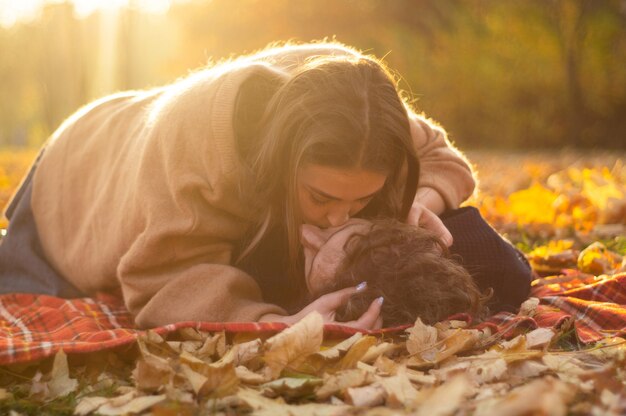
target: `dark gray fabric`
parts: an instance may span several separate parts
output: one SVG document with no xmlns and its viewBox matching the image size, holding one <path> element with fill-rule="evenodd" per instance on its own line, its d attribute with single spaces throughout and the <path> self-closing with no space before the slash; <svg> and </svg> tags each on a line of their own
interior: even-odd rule
<svg viewBox="0 0 626 416">
<path fill-rule="evenodd" d="M 466 207 L 444 213 L 440 218 L 453 236 L 454 241 L 449 251 L 458 257 L 463 265 L 470 273 L 481 289 L 493 288 L 494 296 L 488 304 L 492 312 L 503 311 L 514 312 L 529 295 L 532 272 L 530 265 L 523 254 L 494 230 L 483 218 L 475 207 Z"/>
<path fill-rule="evenodd" d="M 71 298 L 84 296 L 76 288 L 60 276 L 50 265 L 45 258 L 38 236 L 30 204 L 32 191 L 32 178 L 36 165 L 42 155 L 43 149 L 5 213 L 10 222 L 7 233 L 0 243 L 0 293 L 32 293 L 53 295 L 65 298 Z"/>
</svg>

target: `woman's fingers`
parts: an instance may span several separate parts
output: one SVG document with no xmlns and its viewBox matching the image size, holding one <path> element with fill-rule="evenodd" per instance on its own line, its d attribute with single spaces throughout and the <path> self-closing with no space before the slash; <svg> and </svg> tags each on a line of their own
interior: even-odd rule
<svg viewBox="0 0 626 416">
<path fill-rule="evenodd" d="M 319 300 L 323 300 L 325 307 L 334 311 L 346 303 L 353 294 L 360 291 L 365 289 L 366 283 L 364 282 L 355 287 L 350 287 L 338 290 L 339 291 L 332 292 L 322 296 Z"/>
<path fill-rule="evenodd" d="M 417 202 L 413 204 L 407 219 L 407 223 L 410 224 L 427 229 L 435 233 L 448 247 L 452 245 L 453 241 L 453 237 L 440 218 L 423 204 Z"/>
<path fill-rule="evenodd" d="M 356 328 L 372 330 L 373 329 L 380 329 L 382 326 L 382 317 L 381 312 L 384 299 L 381 296 L 372 302 L 369 307 L 367 311 L 357 320 L 346 323 L 348 325 Z"/>
<path fill-rule="evenodd" d="M 449 231 L 445 226 L 440 218 L 430 210 L 426 209 L 422 213 L 420 218 L 419 225 L 435 233 L 448 247 L 452 245 L 453 241 L 453 237 Z"/>
</svg>

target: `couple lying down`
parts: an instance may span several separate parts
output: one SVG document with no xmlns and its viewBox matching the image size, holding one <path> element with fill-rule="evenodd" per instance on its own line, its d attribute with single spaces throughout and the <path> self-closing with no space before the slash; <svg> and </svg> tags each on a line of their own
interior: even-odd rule
<svg viewBox="0 0 626 416">
<path fill-rule="evenodd" d="M 304 316 L 308 311 L 299 309 L 310 304 L 316 298 L 345 289 L 341 303 L 336 310 L 335 320 L 342 322 L 355 322 L 366 313 L 374 301 L 382 302 L 380 317 L 383 327 L 388 327 L 413 323 L 418 316 L 425 323 L 432 324 L 457 313 L 467 313 L 477 320 L 483 318 L 490 312 L 515 311 L 528 295 L 531 276 L 531 270 L 524 256 L 486 223 L 475 207 L 464 207 L 442 215 L 443 224 L 454 234 L 454 242 L 450 248 L 431 231 L 388 219 L 371 220 L 352 219 L 342 226 L 325 229 L 306 224 L 302 226 L 301 241 L 304 248 L 305 280 L 301 286 L 294 284 L 286 286 L 275 277 L 281 274 L 281 265 L 276 260 L 280 250 L 280 243 L 270 235 L 248 259 L 242 267 L 257 279 L 267 301 L 275 302 L 290 312 L 296 313 L 295 320 Z"/>
</svg>

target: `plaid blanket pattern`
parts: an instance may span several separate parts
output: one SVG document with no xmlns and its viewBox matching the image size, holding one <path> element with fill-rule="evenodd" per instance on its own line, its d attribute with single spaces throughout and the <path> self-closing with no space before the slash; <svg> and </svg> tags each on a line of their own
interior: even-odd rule
<svg viewBox="0 0 626 416">
<path fill-rule="evenodd" d="M 94 352 L 131 344 L 145 331 L 136 328 L 131 316 L 124 306 L 120 298 L 101 293 L 95 297 L 68 300 L 44 295 L 20 294 L 0 295 L 0 365 L 16 364 L 38 360 L 55 354 L 62 349 L 68 354 Z M 532 316 L 522 316 L 504 312 L 496 314 L 474 327 L 479 328 L 487 327 L 507 338 L 541 327 L 560 328 L 564 325 L 572 325 L 581 343 L 590 343 L 608 336 L 626 335 L 626 273 L 598 278 L 572 270 L 565 270 L 562 275 L 536 280 L 530 294 L 540 299 L 540 304 Z M 275 323 L 234 322 L 223 323 L 201 322 L 182 322 L 153 329 L 161 335 L 167 335 L 180 329 L 190 327 L 204 331 L 223 331 L 235 333 L 260 333 L 273 334 L 285 328 L 285 324 Z M 325 329 L 326 336 L 343 337 L 356 333 L 356 329 L 336 324 L 326 324 Z M 375 331 L 363 331 L 374 334 L 402 331 L 409 326 L 403 326 Z M 467 316 L 459 315 L 454 318 L 469 320 Z"/>
</svg>

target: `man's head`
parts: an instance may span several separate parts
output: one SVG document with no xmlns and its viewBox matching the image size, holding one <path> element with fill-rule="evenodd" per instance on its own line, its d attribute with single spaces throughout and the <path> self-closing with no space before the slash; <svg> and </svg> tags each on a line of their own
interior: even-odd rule
<svg viewBox="0 0 626 416">
<path fill-rule="evenodd" d="M 383 220 L 371 222 L 360 220 L 352 220 L 343 226 L 324 230 L 308 226 L 302 228 L 302 242 L 305 248 L 307 285 L 312 295 L 317 297 L 325 293 L 356 285 L 363 281 L 367 282 L 367 288 L 353 295 L 347 304 L 338 310 L 337 319 L 343 321 L 357 319 L 377 297 L 383 296 L 385 300 L 382 312 L 385 327 L 413 323 L 418 316 L 426 323 L 435 323 L 455 313 L 465 312 L 477 317 L 484 314 L 486 297 L 482 295 L 469 273 L 451 257 L 445 245 L 433 233 L 393 220 Z"/>
</svg>

